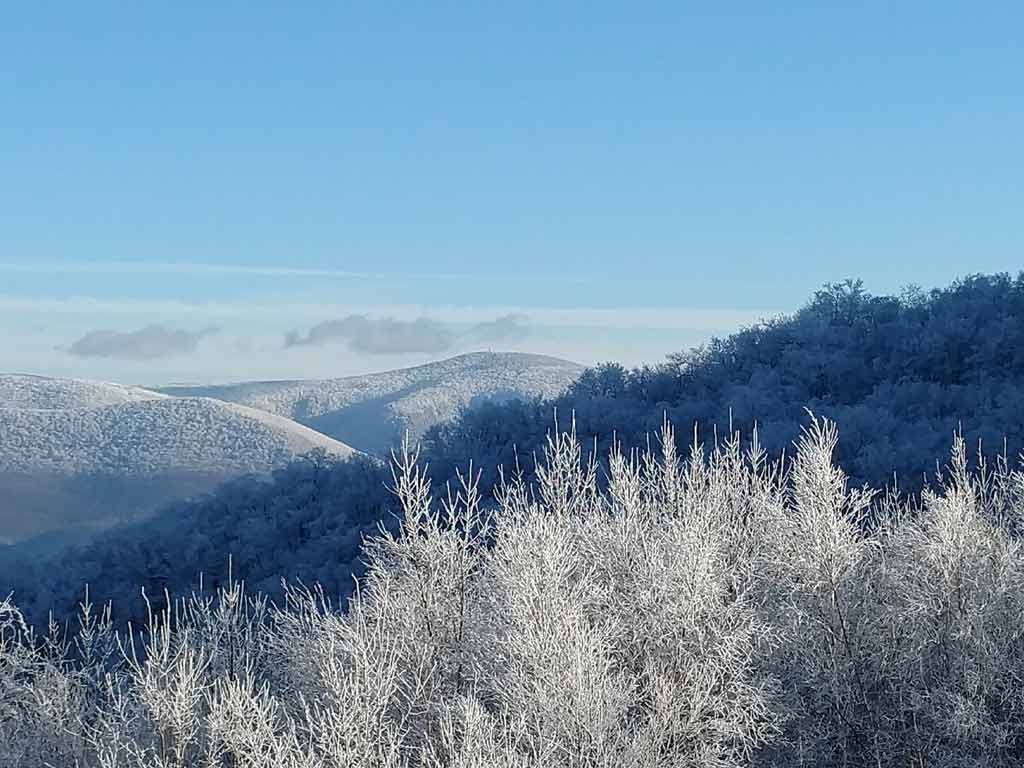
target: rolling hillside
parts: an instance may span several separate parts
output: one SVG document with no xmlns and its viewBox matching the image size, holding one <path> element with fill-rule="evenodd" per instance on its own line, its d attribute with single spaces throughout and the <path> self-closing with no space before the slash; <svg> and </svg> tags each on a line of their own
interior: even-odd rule
<svg viewBox="0 0 1024 768">
<path fill-rule="evenodd" d="M 162 399 L 166 396 L 152 390 L 112 383 L 73 379 L 62 379 L 20 374 L 2 374 L 0 378 L 0 409 L 86 409 L 126 403 Z"/>
<path fill-rule="evenodd" d="M 468 354 L 416 367 L 368 375 L 333 379 L 254 382 L 217 386 L 160 388 L 161 393 L 178 396 L 203 396 L 240 404 L 289 418 L 363 451 L 378 454 L 385 453 L 406 430 L 416 439 L 431 426 L 453 420 L 464 407 L 487 401 L 503 401 L 539 396 L 550 398 L 562 393 L 585 369 L 575 363 L 541 355 L 481 352 Z"/>
<path fill-rule="evenodd" d="M 246 473 L 263 474 L 316 447 L 339 456 L 351 455 L 353 449 L 287 419 L 248 407 L 204 398 L 175 398 L 135 388 L 68 380 L 6 376 L 0 380 L 4 398 L 0 416 L 0 540 L 8 543 L 68 527 L 93 529 L 149 513 L 172 499 L 207 491 L 227 479 Z"/>
</svg>

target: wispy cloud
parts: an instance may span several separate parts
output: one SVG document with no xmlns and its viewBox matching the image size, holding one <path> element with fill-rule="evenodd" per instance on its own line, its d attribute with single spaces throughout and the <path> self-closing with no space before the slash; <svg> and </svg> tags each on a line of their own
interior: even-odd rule
<svg viewBox="0 0 1024 768">
<path fill-rule="evenodd" d="M 92 297 L 42 298 L 0 295 L 0 312 L 22 316 L 66 316 L 81 317 L 98 316 L 178 319 L 182 317 L 213 319 L 237 318 L 290 321 L 328 317 L 344 317 L 352 314 L 382 316 L 409 321 L 428 316 L 438 322 L 466 325 L 492 323 L 496 316 L 529 315 L 530 327 L 553 327 L 688 330 L 711 330 L 732 329 L 779 315 L 779 309 L 694 308 L 684 307 L 580 307 L 559 308 L 499 305 L 489 306 L 416 305 L 388 304 L 371 305 L 316 303 L 297 298 L 265 302 L 195 302 L 171 300 L 127 299 L 103 299 Z"/>
<path fill-rule="evenodd" d="M 465 331 L 457 332 L 437 319 L 422 317 L 406 320 L 389 317 L 375 318 L 365 314 L 352 314 L 337 320 L 324 321 L 313 326 L 304 334 L 294 330 L 286 334 L 284 346 L 288 348 L 302 346 L 316 346 L 342 342 L 355 351 L 373 354 L 439 353 L 451 350 L 460 342 L 475 342 L 494 343 L 519 341 L 529 336 L 528 317 L 521 313 L 512 313 L 475 324 Z"/>
<path fill-rule="evenodd" d="M 189 262 L 143 262 L 121 261 L 97 262 L 41 262 L 0 262 L 0 272 L 39 274 L 181 275 L 204 276 L 224 275 L 231 276 L 286 278 L 305 278 L 365 281 L 403 280 L 408 281 L 455 281 L 494 280 L 496 275 L 458 272 L 383 272 L 318 268 L 288 267 L 268 265 L 245 265 Z M 544 279 L 571 284 L 584 284 L 593 280 L 582 276 L 563 275 Z M 535 281 L 537 276 L 521 274 L 509 274 L 496 277 L 503 280 Z"/>
<path fill-rule="evenodd" d="M 435 320 L 421 317 L 411 321 L 399 320 L 388 317 L 375 319 L 367 316 L 353 314 L 338 320 L 326 321 L 313 326 L 305 336 L 296 331 L 289 332 L 285 339 L 285 347 L 320 345 L 342 342 L 347 343 L 353 350 L 370 354 L 440 353 L 451 349 L 455 341 L 454 334 Z"/>
<path fill-rule="evenodd" d="M 217 331 L 213 328 L 207 328 L 196 331 L 167 328 L 160 325 L 152 324 L 135 331 L 124 332 L 111 330 L 97 330 L 87 333 L 76 341 L 67 349 L 68 353 L 80 357 L 93 357 L 140 361 L 189 354 L 195 351 L 201 339 Z"/>
<path fill-rule="evenodd" d="M 354 279 L 370 279 L 387 276 L 381 273 L 327 269 L 282 267 L 255 265 L 236 265 L 211 263 L 165 262 L 140 262 L 113 261 L 109 262 L 77 262 L 71 263 L 49 262 L 0 262 L 0 271 L 40 274 L 143 274 L 212 275 L 228 275 Z"/>
</svg>

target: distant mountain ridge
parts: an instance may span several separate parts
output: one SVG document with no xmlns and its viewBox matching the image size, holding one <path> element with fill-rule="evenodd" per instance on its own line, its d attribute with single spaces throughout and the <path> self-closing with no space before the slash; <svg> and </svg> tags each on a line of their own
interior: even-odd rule
<svg viewBox="0 0 1024 768">
<path fill-rule="evenodd" d="M 415 440 L 433 425 L 453 420 L 463 408 L 487 400 L 501 401 L 538 397 L 549 398 L 559 395 L 584 371 L 584 366 L 562 359 L 536 354 L 476 352 L 414 367 L 373 374 L 329 379 L 259 381 L 210 386 L 168 386 L 155 391 L 172 396 L 203 396 L 244 405 L 289 418 L 365 452 L 383 454 L 407 430 Z"/>
<path fill-rule="evenodd" d="M 583 366 L 556 358 L 518 353 L 474 353 L 407 369 L 337 379 L 254 382 L 217 386 L 145 388 L 103 382 L 0 373 L 0 544 L 35 538 L 65 540 L 148 514 L 171 501 L 207 492 L 226 480 L 246 474 L 265 475 L 314 448 L 344 458 L 358 451 L 382 455 L 407 431 L 417 439 L 431 426 L 453 420 L 463 408 L 482 402 L 557 396 L 583 372 Z"/>
</svg>

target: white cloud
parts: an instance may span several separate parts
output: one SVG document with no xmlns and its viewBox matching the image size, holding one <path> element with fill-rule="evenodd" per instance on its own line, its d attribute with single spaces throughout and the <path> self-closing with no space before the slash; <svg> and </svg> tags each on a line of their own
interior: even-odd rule
<svg viewBox="0 0 1024 768">
<path fill-rule="evenodd" d="M 338 320 L 325 321 L 315 325 L 304 335 L 296 331 L 289 332 L 285 338 L 285 347 L 316 346 L 341 342 L 347 343 L 354 351 L 377 355 L 411 354 L 416 353 L 436 354 L 449 351 L 457 340 L 452 331 L 433 319 L 422 317 L 411 320 L 398 320 L 389 317 L 374 318 L 361 314 L 352 314 Z"/>
<path fill-rule="evenodd" d="M 137 330 L 124 332 L 105 329 L 90 331 L 75 341 L 67 350 L 69 354 L 81 357 L 93 357 L 126 360 L 148 361 L 160 358 L 184 355 L 193 353 L 202 339 L 217 331 L 213 327 L 192 331 L 172 328 L 151 324 Z"/>
<path fill-rule="evenodd" d="M 478 323 L 466 333 L 467 338 L 484 343 L 499 343 L 521 341 L 530 335 L 529 319 L 528 315 L 512 313 L 498 317 L 493 320 Z"/>
</svg>

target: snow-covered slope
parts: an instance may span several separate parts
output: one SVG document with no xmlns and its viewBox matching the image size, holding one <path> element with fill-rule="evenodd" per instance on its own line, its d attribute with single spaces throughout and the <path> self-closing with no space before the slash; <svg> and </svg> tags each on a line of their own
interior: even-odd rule
<svg viewBox="0 0 1024 768">
<path fill-rule="evenodd" d="M 249 472 L 262 473 L 316 447 L 342 457 L 357 449 L 382 455 L 407 430 L 416 438 L 432 425 L 453 419 L 462 407 L 483 400 L 556 395 L 580 374 L 582 366 L 547 356 L 506 353 L 475 353 L 421 366 L 372 375 L 326 380 L 255 382 L 225 386 L 163 388 L 158 391 L 106 383 L 0 374 L 0 543 L 73 528 L 95 528 L 148 513 L 169 500 L 207 491 L 230 477 Z"/>
<path fill-rule="evenodd" d="M 249 406 L 292 419 L 363 451 L 378 453 L 386 451 L 407 429 L 415 439 L 431 426 L 454 418 L 462 407 L 481 400 L 556 395 L 565 389 L 583 370 L 582 366 L 558 358 L 518 353 L 472 353 L 421 366 L 382 373 L 336 379 L 256 382 L 220 386 L 160 388 L 160 392 L 173 395 L 205 396 Z"/>
<path fill-rule="evenodd" d="M 351 455 L 352 448 L 278 415 L 208 398 L 176 398 L 136 388 L 85 382 L 18 376 L 0 376 L 0 405 L 0 542 L 11 541 L 70 526 L 100 526 L 148 513 L 171 499 L 207 491 L 222 481 L 244 473 L 266 473 L 295 456 L 317 448 L 338 456 Z"/>
<path fill-rule="evenodd" d="M 147 476 L 171 469 L 179 471 L 215 471 L 223 474 L 266 471 L 295 455 L 319 447 L 337 455 L 349 455 L 351 448 L 290 420 L 247 407 L 204 398 L 165 398 L 157 400 L 129 402 L 90 409 L 0 409 L 0 472 L 30 472 L 43 470 L 67 473 L 100 472 L 122 476 Z"/>
<path fill-rule="evenodd" d="M 72 379 L 57 379 L 38 376 L 14 374 L 0 374 L 0 409 L 19 408 L 42 409 L 94 408 L 123 403 L 162 399 L 167 396 L 151 390 L 111 383 Z"/>
</svg>

